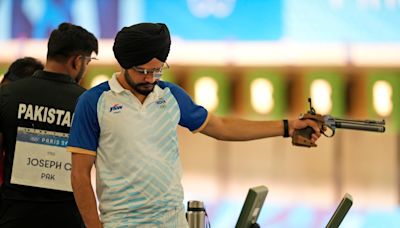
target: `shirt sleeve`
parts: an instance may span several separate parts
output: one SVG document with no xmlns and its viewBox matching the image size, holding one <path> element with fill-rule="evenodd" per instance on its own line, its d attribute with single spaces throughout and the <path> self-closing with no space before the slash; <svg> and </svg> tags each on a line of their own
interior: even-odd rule
<svg viewBox="0 0 400 228">
<path fill-rule="evenodd" d="M 195 132 L 201 131 L 207 123 L 208 119 L 208 112 L 203 106 L 195 104 L 190 96 L 180 87 L 174 84 L 166 82 L 162 82 L 161 86 L 169 87 L 173 95 L 177 101 L 180 111 L 180 118 L 179 125 L 188 128 L 190 131 Z"/>
<path fill-rule="evenodd" d="M 95 156 L 97 151 L 99 137 L 100 133 L 100 129 L 98 120 L 97 115 L 97 105 L 99 97 L 94 94 L 87 91 L 79 97 L 79 99 L 75 111 L 69 137 L 67 149 L 69 152 L 76 153 L 86 154 Z"/>
</svg>

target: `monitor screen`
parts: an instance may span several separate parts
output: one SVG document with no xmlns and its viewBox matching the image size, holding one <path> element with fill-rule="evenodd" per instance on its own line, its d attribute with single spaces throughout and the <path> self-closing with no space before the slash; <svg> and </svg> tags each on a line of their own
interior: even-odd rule
<svg viewBox="0 0 400 228">
<path fill-rule="evenodd" d="M 244 203 L 239 217 L 235 227 L 238 228 L 244 228 L 257 227 L 257 220 L 268 192 L 268 188 L 265 186 L 256 186 L 258 187 L 253 187 L 249 189 L 247 196 Z"/>
<path fill-rule="evenodd" d="M 346 193 L 342 199 L 340 203 L 336 209 L 333 215 L 330 219 L 326 227 L 327 228 L 338 228 L 341 223 L 352 205 L 353 202 L 352 197 L 350 194 Z"/>
</svg>

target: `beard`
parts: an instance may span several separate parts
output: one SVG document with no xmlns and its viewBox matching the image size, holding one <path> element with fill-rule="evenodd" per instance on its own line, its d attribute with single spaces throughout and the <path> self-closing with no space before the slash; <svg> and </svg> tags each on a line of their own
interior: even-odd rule
<svg viewBox="0 0 400 228">
<path fill-rule="evenodd" d="M 135 83 L 131 78 L 127 70 L 125 70 L 124 75 L 125 79 L 130 86 L 133 90 L 134 91 L 142 95 L 146 96 L 151 93 L 154 89 L 154 87 L 157 83 L 157 81 L 156 81 L 152 83 L 145 82 L 143 83 Z"/>
</svg>

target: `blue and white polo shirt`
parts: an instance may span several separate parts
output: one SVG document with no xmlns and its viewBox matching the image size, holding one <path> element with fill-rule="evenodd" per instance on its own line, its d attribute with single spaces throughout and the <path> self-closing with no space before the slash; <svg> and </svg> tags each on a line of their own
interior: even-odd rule
<svg viewBox="0 0 400 228">
<path fill-rule="evenodd" d="M 114 226 L 124 226 L 166 223 L 160 219 L 172 211 L 177 210 L 183 215 L 183 191 L 181 183 L 181 167 L 178 148 L 177 129 L 178 124 L 194 132 L 200 131 L 206 124 L 208 120 L 208 111 L 201 106 L 196 105 L 185 91 L 176 85 L 163 81 L 159 81 L 153 92 L 149 94 L 143 104 L 128 90 L 124 89 L 117 80 L 115 73 L 111 79 L 87 91 L 80 96 L 75 112 L 67 149 L 71 152 L 96 156 L 96 174 L 97 182 L 96 187 L 102 222 Z"/>
</svg>

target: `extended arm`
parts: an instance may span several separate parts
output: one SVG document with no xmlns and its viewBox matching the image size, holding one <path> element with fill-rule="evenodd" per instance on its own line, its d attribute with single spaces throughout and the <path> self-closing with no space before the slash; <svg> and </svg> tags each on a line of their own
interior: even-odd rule
<svg viewBox="0 0 400 228">
<path fill-rule="evenodd" d="M 85 223 L 86 227 L 95 228 L 102 228 L 97 209 L 97 205 L 96 200 L 91 182 L 91 169 L 93 165 L 95 160 L 95 156 L 73 153 L 72 154 L 72 167 L 71 178 L 73 191 L 74 195 L 77 205 Z"/>
<path fill-rule="evenodd" d="M 219 117 L 214 115 L 210 113 L 209 120 L 207 124 L 200 132 L 211 137 L 221 140 L 230 141 L 242 141 L 258 139 L 277 136 L 283 136 L 284 132 L 283 120 L 273 121 L 255 121 L 240 119 Z M 320 130 L 316 122 L 311 120 L 300 120 L 296 119 L 294 120 L 289 120 L 289 136 L 292 136 L 295 129 L 301 129 L 309 126 L 313 128 L 315 132 L 312 137 L 312 140 L 316 141 L 320 135 Z"/>
</svg>

